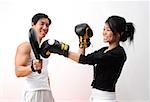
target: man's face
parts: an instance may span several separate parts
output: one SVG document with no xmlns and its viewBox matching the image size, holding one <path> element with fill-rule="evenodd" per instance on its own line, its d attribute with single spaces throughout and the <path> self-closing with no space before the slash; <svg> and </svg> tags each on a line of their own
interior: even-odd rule
<svg viewBox="0 0 150 102">
<path fill-rule="evenodd" d="M 37 33 L 37 37 L 38 35 L 39 39 L 41 39 L 45 37 L 49 30 L 49 20 L 46 18 L 41 18 L 41 20 L 40 18 L 36 24 L 32 26 L 36 31 Z"/>
</svg>

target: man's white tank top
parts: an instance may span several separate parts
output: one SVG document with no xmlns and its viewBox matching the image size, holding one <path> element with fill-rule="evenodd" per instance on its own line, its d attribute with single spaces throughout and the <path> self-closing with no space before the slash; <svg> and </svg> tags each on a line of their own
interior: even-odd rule
<svg viewBox="0 0 150 102">
<path fill-rule="evenodd" d="M 50 90 L 49 80 L 48 76 L 48 72 L 47 68 L 48 64 L 48 59 L 46 59 L 42 58 L 42 55 L 41 58 L 43 60 L 43 62 L 42 69 L 40 74 L 36 72 L 32 72 L 31 74 L 26 77 L 25 88 L 26 91 L 30 91 L 41 90 Z M 36 58 L 35 57 L 32 50 L 31 50 L 30 54 L 30 58 L 28 64 L 28 66 L 31 66 L 32 60 Z"/>
</svg>

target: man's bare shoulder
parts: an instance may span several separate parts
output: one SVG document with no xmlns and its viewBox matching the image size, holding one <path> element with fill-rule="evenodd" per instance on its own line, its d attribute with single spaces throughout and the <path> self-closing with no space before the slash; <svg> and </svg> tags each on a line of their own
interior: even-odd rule
<svg viewBox="0 0 150 102">
<path fill-rule="evenodd" d="M 19 45 L 18 44 L 17 51 L 26 52 L 30 52 L 31 48 L 30 43 L 26 41 L 27 42 L 24 42 Z"/>
</svg>

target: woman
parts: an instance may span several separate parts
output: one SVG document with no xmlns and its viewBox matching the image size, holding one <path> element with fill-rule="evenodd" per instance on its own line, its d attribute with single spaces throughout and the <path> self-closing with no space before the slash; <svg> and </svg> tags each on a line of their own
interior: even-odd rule
<svg viewBox="0 0 150 102">
<path fill-rule="evenodd" d="M 121 47 L 119 43 L 121 42 L 125 42 L 129 37 L 129 42 L 133 41 L 135 28 L 134 29 L 133 23 L 127 23 L 125 19 L 123 17 L 117 16 L 111 16 L 106 20 L 105 25 L 103 31 L 103 38 L 104 42 L 109 44 L 109 45 L 100 49 L 99 50 L 85 56 L 84 54 L 85 50 L 85 48 L 81 48 L 79 49 L 79 53 L 69 52 L 68 57 L 69 58 L 79 63 L 93 65 L 94 67 L 94 78 L 92 84 L 92 89 L 91 102 L 116 102 L 115 99 L 115 89 L 116 83 L 120 75 L 124 64 L 127 58 L 126 55 L 126 53 L 123 47 Z"/>
</svg>

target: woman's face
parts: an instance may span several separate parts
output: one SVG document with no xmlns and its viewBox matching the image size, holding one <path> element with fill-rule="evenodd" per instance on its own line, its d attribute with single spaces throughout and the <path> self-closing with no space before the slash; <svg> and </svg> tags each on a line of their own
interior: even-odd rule
<svg viewBox="0 0 150 102">
<path fill-rule="evenodd" d="M 37 32 L 39 39 L 43 39 L 41 38 L 45 37 L 49 30 L 49 20 L 46 18 L 41 18 L 43 19 L 39 19 L 37 23 L 34 25 L 33 26 L 33 27 Z"/>
<path fill-rule="evenodd" d="M 114 36 L 114 34 L 111 30 L 108 24 L 106 23 L 105 23 L 103 31 L 103 38 L 104 42 L 109 43 L 113 43 L 119 40 L 116 39 L 118 38 L 117 35 L 119 34 L 115 34 Z"/>
</svg>

